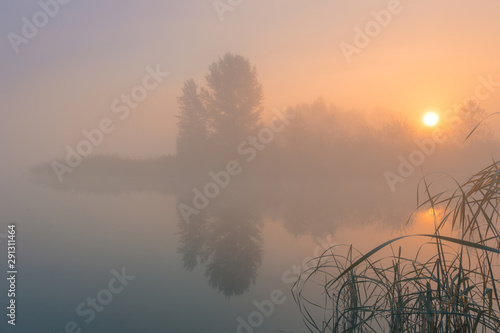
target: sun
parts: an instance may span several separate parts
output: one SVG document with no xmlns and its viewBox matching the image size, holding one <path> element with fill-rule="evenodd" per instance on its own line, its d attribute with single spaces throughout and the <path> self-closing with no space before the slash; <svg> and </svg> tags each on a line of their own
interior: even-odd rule
<svg viewBox="0 0 500 333">
<path fill-rule="evenodd" d="M 425 114 L 423 117 L 423 123 L 427 126 L 429 127 L 433 127 L 437 125 L 439 121 L 439 116 L 436 112 L 432 111 L 430 111 L 426 113 Z"/>
</svg>

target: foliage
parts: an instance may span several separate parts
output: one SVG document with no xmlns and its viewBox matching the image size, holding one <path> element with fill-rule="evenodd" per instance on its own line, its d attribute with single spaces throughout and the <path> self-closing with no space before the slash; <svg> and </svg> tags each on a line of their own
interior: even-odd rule
<svg viewBox="0 0 500 333">
<path fill-rule="evenodd" d="M 181 111 L 178 117 L 179 133 L 177 139 L 177 148 L 180 156 L 190 155 L 199 159 L 205 151 L 223 146 L 233 147 L 234 144 L 244 139 L 249 135 L 256 132 L 260 127 L 262 92 L 262 87 L 258 80 L 256 68 L 250 64 L 249 60 L 242 56 L 228 53 L 209 66 L 209 70 L 206 76 L 206 87 L 199 88 L 195 81 L 191 79 L 185 82 L 182 96 L 177 99 Z"/>
</svg>

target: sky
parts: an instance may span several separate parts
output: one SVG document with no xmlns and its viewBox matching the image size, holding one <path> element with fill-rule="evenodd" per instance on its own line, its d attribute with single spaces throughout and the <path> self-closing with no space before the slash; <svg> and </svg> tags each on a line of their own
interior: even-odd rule
<svg viewBox="0 0 500 333">
<path fill-rule="evenodd" d="M 392 114 L 402 114 L 417 122 L 426 109 L 443 111 L 473 94 L 482 77 L 500 81 L 500 70 L 496 63 L 500 55 L 500 46 L 494 32 L 500 29 L 497 17 L 500 2 L 492 0 L 479 0 L 472 5 L 469 1 L 442 1 L 416 0 L 355 2 L 288 0 L 264 1 L 233 1 L 234 6 L 219 15 L 212 0 L 194 1 L 72 1 L 59 7 L 58 12 L 25 44 L 20 44 L 16 54 L 8 33 L 22 34 L 24 16 L 30 21 L 42 9 L 37 1 L 3 1 L 0 5 L 0 63 L 2 111 L 0 115 L 2 130 L 1 149 L 11 163 L 22 165 L 45 162 L 64 155 L 66 145 L 75 145 L 82 137 L 82 130 L 97 127 L 101 119 L 112 116 L 111 103 L 140 83 L 147 72 L 146 67 L 159 68 L 170 75 L 124 120 L 116 124 L 116 128 L 93 152 L 138 157 L 151 157 L 175 152 L 177 98 L 181 93 L 182 83 L 192 77 L 202 85 L 209 65 L 228 51 L 246 56 L 256 66 L 264 91 L 264 112 L 310 101 L 320 97 L 344 110 L 355 110 L 370 113 L 373 120 Z M 348 44 L 355 48 L 356 28 L 363 30 L 375 22 L 374 13 L 387 12 L 388 8 L 397 8 L 373 36 L 368 44 L 347 58 L 341 46 Z M 499 109 L 500 91 L 481 102 L 490 113 Z"/>
<path fill-rule="evenodd" d="M 236 318 L 253 310 L 253 300 L 263 300 L 273 288 L 290 289 L 281 282 L 282 272 L 311 254 L 315 235 L 334 232 L 334 242 L 359 242 L 363 251 L 395 234 L 407 222 L 407 208 L 415 209 L 417 186 L 424 172 L 439 186 L 448 186 L 498 155 L 498 141 L 482 149 L 448 142 L 431 141 L 432 150 L 421 145 L 433 132 L 422 125 L 422 116 L 431 109 L 439 115 L 470 97 L 476 97 L 489 114 L 500 111 L 500 40 L 499 0 L 385 0 L 357 1 L 308 0 L 22 0 L 0 0 L 0 220 L 19 224 L 23 237 L 21 262 L 27 262 L 22 301 L 26 298 L 26 325 L 54 325 L 52 331 L 74 316 L 74 307 L 84 296 L 96 294 L 111 269 L 123 264 L 139 273 L 138 286 L 110 313 L 93 326 L 109 333 L 114 319 L 129 330 L 128 321 L 160 328 L 174 317 L 179 328 L 189 323 L 197 333 L 206 325 L 204 318 L 225 321 L 221 327 L 236 327 Z M 242 299 L 223 299 L 208 283 L 204 267 L 185 272 L 182 261 L 191 251 L 178 251 L 183 242 L 210 244 L 211 233 L 199 240 L 195 229 L 184 228 L 178 212 L 180 201 L 193 202 L 191 184 L 205 188 L 210 181 L 206 155 L 194 160 L 152 159 L 176 152 L 178 102 L 184 82 L 192 78 L 203 87 L 209 66 L 228 52 L 245 56 L 256 67 L 262 85 L 264 117 L 269 120 L 277 111 L 322 98 L 329 107 L 296 107 L 297 118 L 251 166 L 239 151 L 231 155 L 246 170 L 201 216 L 199 222 L 228 237 L 240 226 L 259 231 L 265 216 L 265 254 L 257 286 Z M 35 165 L 50 166 L 86 140 L 96 140 L 91 153 L 144 159 L 136 169 L 135 161 L 104 158 L 74 174 L 57 189 L 27 182 L 29 168 Z M 423 132 L 402 133 L 380 130 L 374 140 L 368 128 L 402 115 Z M 301 319 L 290 296 L 286 311 L 277 314 L 268 325 Z M 136 306 L 152 300 L 157 300 L 142 309 L 154 320 L 138 319 Z M 427 225 L 416 224 L 415 231 L 431 228 L 434 220 L 427 218 Z M 352 124 L 356 125 L 362 139 L 351 140 Z M 170 317 L 156 311 L 159 306 L 173 311 Z M 202 313 L 202 320 L 192 321 L 191 311 Z M 322 110 L 335 110 L 334 122 Z M 256 210 L 257 221 L 244 214 Z M 499 117 L 492 119 L 493 129 L 500 124 Z M 130 101 L 130 95 L 141 96 L 140 101 Z M 214 164 L 220 162 L 215 148 Z M 240 252 L 228 250 L 235 258 Z"/>
</svg>

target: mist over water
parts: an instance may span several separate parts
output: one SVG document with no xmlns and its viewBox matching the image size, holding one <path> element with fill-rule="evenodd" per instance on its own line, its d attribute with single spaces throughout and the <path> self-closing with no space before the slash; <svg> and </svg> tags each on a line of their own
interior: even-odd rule
<svg viewBox="0 0 500 333">
<path fill-rule="evenodd" d="M 361 228 L 375 224 L 394 230 L 402 229 L 412 222 L 412 215 L 425 200 L 424 179 L 435 193 L 453 189 L 454 182 L 461 182 L 497 155 L 499 145 L 493 137 L 493 129 L 485 123 L 466 141 L 467 136 L 486 114 L 476 102 L 469 101 L 457 108 L 442 127 L 427 129 L 411 122 L 402 115 L 381 119 L 378 126 L 370 125 L 360 115 L 348 121 L 348 113 L 328 104 L 322 99 L 274 111 L 268 122 L 261 120 L 263 91 L 259 83 L 256 70 L 246 58 L 228 53 L 210 66 L 206 81 L 207 87 L 200 86 L 193 80 L 187 80 L 178 101 L 180 110 L 176 154 L 148 159 L 132 159 L 104 155 L 87 157 L 70 173 L 58 167 L 76 157 L 79 151 L 73 150 L 56 164 L 43 164 L 32 168 L 33 180 L 57 190 L 103 196 L 150 192 L 176 201 L 177 218 L 164 222 L 176 226 L 177 251 L 181 256 L 184 267 L 190 271 L 199 265 L 203 265 L 208 285 L 227 297 L 242 295 L 250 290 L 255 283 L 264 258 L 263 225 L 270 220 L 278 221 L 292 236 L 334 237 L 339 228 Z"/>
<path fill-rule="evenodd" d="M 151 330 L 172 324 L 155 313 L 166 306 L 173 315 L 179 310 L 178 330 L 185 330 L 188 316 L 179 313 L 195 308 L 205 308 L 198 293 L 188 289 L 197 286 L 215 305 L 209 326 L 227 330 L 235 324 L 225 319 L 225 308 L 236 301 L 252 312 L 250 298 L 264 290 L 283 289 L 287 299 L 286 307 L 279 308 L 282 314 L 296 313 L 289 291 L 291 278 L 283 278 L 286 267 L 280 270 L 275 257 L 271 266 L 265 262 L 277 231 L 265 235 L 270 223 L 286 238 L 302 244 L 328 239 L 332 243 L 358 243 L 361 249 L 398 233 L 413 223 L 424 194 L 422 182 L 424 176 L 433 191 L 449 190 L 497 155 L 499 146 L 489 125 L 485 123 L 465 142 L 473 127 L 466 127 L 465 121 L 473 112 L 478 122 L 485 112 L 476 104 L 465 103 L 454 110 L 452 123 L 428 130 L 400 115 L 382 115 L 376 125 L 371 124 L 363 113 L 344 111 L 320 98 L 312 102 L 273 110 L 263 119 L 262 99 L 265 95 L 260 85 L 256 70 L 246 58 L 228 53 L 212 64 L 205 83 L 187 80 L 178 99 L 179 111 L 176 153 L 139 159 L 106 154 L 81 156 L 80 146 L 67 150 L 66 156 L 48 163 L 29 166 L 23 173 L 23 185 L 14 185 L 19 194 L 6 211 L 7 217 L 16 216 L 18 221 L 28 221 L 39 236 L 26 240 L 30 252 L 44 253 L 47 263 L 53 266 L 59 277 L 47 286 L 55 293 L 65 292 L 65 301 L 55 299 L 54 305 L 67 302 L 70 309 L 78 305 L 73 283 L 81 283 L 91 295 L 105 277 L 108 267 L 127 267 L 139 276 L 123 302 L 131 306 L 113 310 L 94 324 L 103 331 L 115 327 L 146 327 L 131 320 L 109 323 L 103 320 L 134 310 L 134 303 L 148 304 Z M 306 244 L 300 258 L 293 257 L 285 260 L 299 263 L 321 252 Z M 51 327 L 44 318 L 55 318 L 53 314 L 36 315 L 32 327 Z M 76 264 L 86 273 L 59 272 L 60 268 Z M 35 277 L 41 268 L 33 256 L 27 253 Z M 301 327 L 300 320 L 287 322 L 284 327 Z M 75 313 L 57 310 L 70 320 Z M 103 139 L 97 131 L 87 141 Z M 260 277 L 270 275 L 277 279 L 273 289 L 273 279 Z M 26 284 L 35 286 L 38 282 L 27 280 Z M 269 322 L 278 323 L 279 314 Z M 90 258 L 100 257 L 99 263 Z"/>
<path fill-rule="evenodd" d="M 18 326 L 0 324 L 2 332 L 63 332 L 73 323 L 83 332 L 306 332 L 307 328 L 292 288 L 314 264 L 310 261 L 334 245 L 345 244 L 346 258 L 352 255 L 350 245 L 364 253 L 394 237 L 414 233 L 433 233 L 446 208 L 429 205 L 430 195 L 450 195 L 475 174 L 500 159 L 498 104 L 497 44 L 492 36 L 498 21 L 490 16 L 498 5 L 482 3 L 483 10 L 461 2 L 434 5 L 401 1 L 400 12 L 382 1 L 372 4 L 306 4 L 298 1 L 228 5 L 229 1 L 136 4 L 113 1 L 105 4 L 55 2 L 58 12 L 26 42 L 15 45 L 8 37 L 2 45 L 2 101 L 0 141 L 0 267 L 7 267 L 7 224 L 16 223 L 18 235 Z M 42 9 L 40 3 L 4 5 L 2 32 L 23 34 L 23 25 Z M 420 241 L 412 237 L 385 249 L 395 254 L 402 243 L 410 257 L 419 250 Z M 365 33 L 366 26 L 384 17 L 389 21 L 376 36 Z M 463 15 L 484 24 L 463 28 Z M 458 235 L 464 229 L 446 226 L 442 234 Z M 423 115 L 429 112 L 437 117 L 435 124 L 424 124 Z M 0 300 L 10 302 L 1 283 Z M 323 302 L 322 291 L 314 294 L 314 302 Z M 346 56 L 347 43 L 358 50 Z M 358 44 L 364 39 L 370 39 L 365 48 Z"/>
</svg>

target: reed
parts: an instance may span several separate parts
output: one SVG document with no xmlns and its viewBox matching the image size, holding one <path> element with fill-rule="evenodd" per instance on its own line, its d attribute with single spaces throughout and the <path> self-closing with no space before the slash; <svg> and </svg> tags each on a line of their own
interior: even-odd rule
<svg viewBox="0 0 500 333">
<path fill-rule="evenodd" d="M 406 235 L 389 240 L 364 254 L 347 245 L 335 245 L 313 260 L 314 266 L 304 272 L 292 288 L 294 298 L 302 314 L 305 323 L 311 332 L 500 332 L 499 272 L 496 260 L 500 251 L 499 209 L 500 163 L 493 161 L 489 166 L 478 172 L 465 182 L 457 185 L 455 191 L 433 194 L 429 183 L 424 178 L 420 186 L 423 194 L 419 198 L 419 207 L 444 212 L 435 216 L 435 230 L 433 234 Z M 409 238 L 420 238 L 422 242 L 416 253 L 410 257 L 404 256 L 400 242 Z M 322 292 L 322 303 L 315 302 L 310 295 L 315 292 Z M 444 229 L 453 231 L 451 235 L 444 235 Z"/>
</svg>

